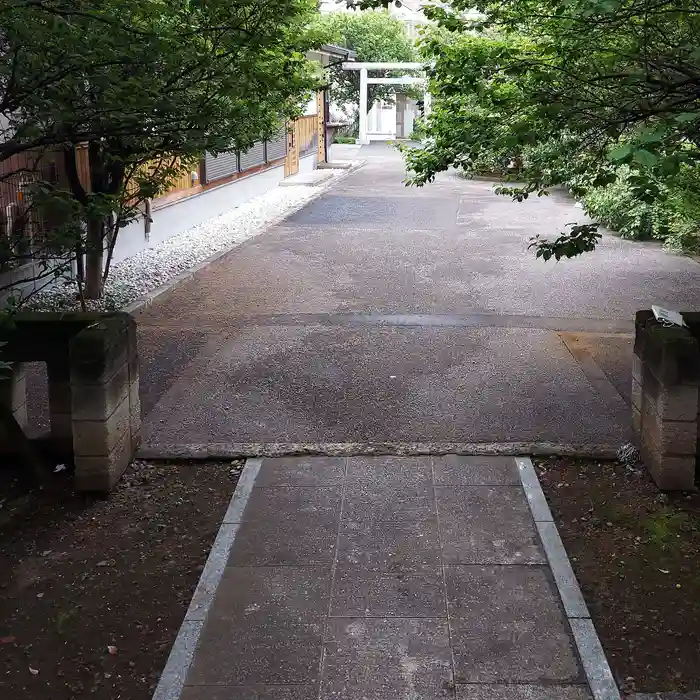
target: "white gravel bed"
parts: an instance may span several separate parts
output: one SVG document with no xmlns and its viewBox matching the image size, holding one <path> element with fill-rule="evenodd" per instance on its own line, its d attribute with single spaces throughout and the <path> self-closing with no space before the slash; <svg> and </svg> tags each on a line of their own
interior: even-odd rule
<svg viewBox="0 0 700 700">
<path fill-rule="evenodd" d="M 120 309 L 218 252 L 225 251 L 262 232 L 268 223 L 310 199 L 318 192 L 318 187 L 302 186 L 290 186 L 275 188 L 238 206 L 230 211 L 173 236 L 154 247 L 146 249 L 113 265 L 106 283 L 104 298 L 96 302 L 87 302 L 91 310 Z M 33 296 L 28 305 L 35 310 L 67 310 L 80 309 L 76 285 L 71 282 L 56 285 Z"/>
</svg>

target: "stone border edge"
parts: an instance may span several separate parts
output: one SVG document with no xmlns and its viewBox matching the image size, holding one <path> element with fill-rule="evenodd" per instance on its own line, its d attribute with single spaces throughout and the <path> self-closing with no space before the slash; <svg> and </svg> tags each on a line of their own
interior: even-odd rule
<svg viewBox="0 0 700 700">
<path fill-rule="evenodd" d="M 154 693 L 151 700 L 178 700 L 182 693 L 187 673 L 192 662 L 204 624 L 226 565 L 243 514 L 262 463 L 262 459 L 248 458 L 245 464 L 191 600 L 183 622 L 176 637 Z"/>
<path fill-rule="evenodd" d="M 549 564 L 552 571 L 557 589 L 574 638 L 588 684 L 595 700 L 621 700 L 621 696 L 583 597 L 577 580 L 552 516 L 531 459 L 527 457 L 517 457 L 516 461 L 522 484 Z"/>
<path fill-rule="evenodd" d="M 166 282 L 143 295 L 120 309 L 126 313 L 137 314 L 147 308 L 158 299 L 168 294 L 187 282 L 195 278 L 198 272 L 221 258 L 242 244 L 238 243 L 219 251 L 206 258 L 189 269 L 175 276 Z M 337 175 L 321 185 L 316 193 L 302 203 L 286 211 L 262 225 L 252 237 L 259 235 L 279 224 L 287 218 L 323 195 L 329 189 L 342 180 L 365 165 L 366 159 L 355 162 L 349 169 L 342 171 Z"/>
<path fill-rule="evenodd" d="M 434 443 L 384 442 L 328 443 L 284 443 L 267 442 L 259 443 L 147 444 L 138 451 L 137 458 L 148 460 L 220 460 L 250 457 L 275 457 L 299 455 L 340 456 L 363 455 L 393 455 L 410 456 L 440 454 L 456 454 L 486 456 L 519 456 L 525 454 L 540 456 L 561 456 L 611 460 L 616 459 L 619 446 L 595 444 L 572 444 L 536 442 L 482 443 L 438 442 Z"/>
</svg>

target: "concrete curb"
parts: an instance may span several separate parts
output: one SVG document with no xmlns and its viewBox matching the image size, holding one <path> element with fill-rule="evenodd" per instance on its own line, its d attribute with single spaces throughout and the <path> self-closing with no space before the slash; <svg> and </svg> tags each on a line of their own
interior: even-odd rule
<svg viewBox="0 0 700 700">
<path fill-rule="evenodd" d="M 570 625 L 587 680 L 595 700 L 621 700 L 621 695 L 616 684 L 581 591 L 555 524 L 535 470 L 530 458 L 518 457 L 516 461 L 525 493 L 552 572 L 568 620 Z"/>
<path fill-rule="evenodd" d="M 155 691 L 151 700 L 179 700 L 207 615 L 223 573 L 244 512 L 254 484 L 261 466 L 262 459 L 248 459 L 240 477 L 186 613 Z"/>
<path fill-rule="evenodd" d="M 480 443 L 405 443 L 277 443 L 262 443 L 147 444 L 138 451 L 137 458 L 156 460 L 202 460 L 231 459 L 245 457 L 272 457 L 296 455 L 350 456 L 355 455 L 404 455 L 457 454 L 487 456 L 519 456 L 525 454 L 540 456 L 562 456 L 609 460 L 615 459 L 620 445 L 539 443 L 533 442 Z"/>
<path fill-rule="evenodd" d="M 150 306 L 158 299 L 170 293 L 182 285 L 195 278 L 200 271 L 241 245 L 244 241 L 217 252 L 202 261 L 191 268 L 177 275 L 162 285 L 148 292 L 144 295 L 119 310 L 136 315 Z M 366 159 L 355 162 L 349 169 L 342 171 L 336 176 L 321 184 L 314 195 L 297 206 L 286 211 L 262 225 L 251 238 L 260 235 L 283 221 L 287 218 L 323 195 L 329 189 L 365 165 Z"/>
</svg>

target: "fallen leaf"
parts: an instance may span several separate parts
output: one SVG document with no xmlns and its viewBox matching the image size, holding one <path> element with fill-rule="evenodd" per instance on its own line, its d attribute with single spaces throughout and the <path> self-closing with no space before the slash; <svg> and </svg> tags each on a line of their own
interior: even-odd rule
<svg viewBox="0 0 700 700">
<path fill-rule="evenodd" d="M 39 670 L 31 667 L 29 667 L 29 671 L 32 675 L 36 675 L 35 676 L 39 674 Z"/>
<path fill-rule="evenodd" d="M 118 650 L 117 651 L 117 647 L 112 645 L 108 645 L 110 646 L 107 646 L 107 650 L 110 655 L 116 655 Z"/>
<path fill-rule="evenodd" d="M 661 569 L 659 569 L 660 572 L 664 574 L 669 574 L 670 572 L 669 570 Z"/>
<path fill-rule="evenodd" d="M 13 636 L 3 636 L 5 637 L 0 637 L 0 644 L 10 644 L 15 642 L 17 637 Z"/>
</svg>

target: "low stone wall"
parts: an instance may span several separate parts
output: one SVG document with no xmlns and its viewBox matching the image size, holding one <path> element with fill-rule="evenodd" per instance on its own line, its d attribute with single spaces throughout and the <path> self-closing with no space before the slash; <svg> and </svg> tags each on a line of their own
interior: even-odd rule
<svg viewBox="0 0 700 700">
<path fill-rule="evenodd" d="M 696 463 L 698 454 L 698 437 L 700 369 L 700 346 L 696 332 L 700 331 L 700 316 L 696 325 L 694 314 L 684 315 L 689 328 L 674 326 L 667 327 L 657 321 L 651 311 L 637 312 L 632 379 L 632 404 L 633 426 L 643 458 L 656 484 L 663 490 L 695 490 Z"/>
<path fill-rule="evenodd" d="M 141 419 L 136 323 L 130 315 L 123 313 L 97 314 L 36 314 L 17 315 L 12 328 L 0 334 L 0 340 L 8 342 L 3 349 L 3 358 L 14 362 L 10 381 L 0 382 L 0 399 L 10 405 L 17 420 L 23 427 L 27 425 L 26 392 L 23 362 L 42 361 L 47 363 L 51 442 L 59 451 L 72 453 L 75 466 L 75 481 L 77 490 L 92 491 L 109 491 L 130 462 L 140 443 Z"/>
</svg>

